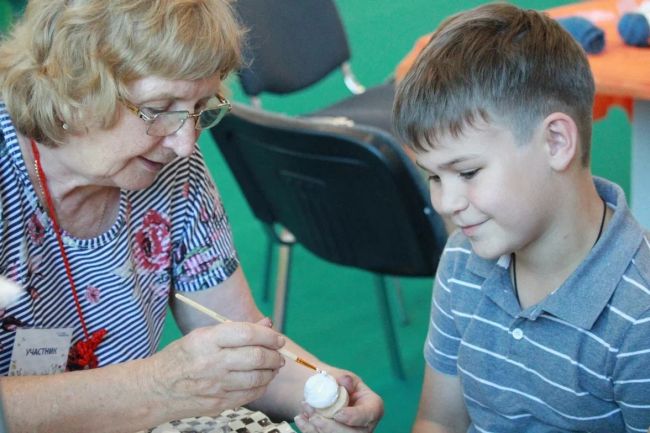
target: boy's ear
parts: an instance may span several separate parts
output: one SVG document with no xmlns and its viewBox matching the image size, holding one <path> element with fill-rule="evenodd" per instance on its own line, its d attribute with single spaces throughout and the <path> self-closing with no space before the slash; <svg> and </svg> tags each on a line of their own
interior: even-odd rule
<svg viewBox="0 0 650 433">
<path fill-rule="evenodd" d="M 546 117 L 543 122 L 544 134 L 544 142 L 548 157 L 549 163 L 554 170 L 563 171 L 570 167 L 571 163 L 575 160 L 579 159 L 580 148 L 577 127 L 573 119 L 565 113 L 555 112 Z"/>
</svg>

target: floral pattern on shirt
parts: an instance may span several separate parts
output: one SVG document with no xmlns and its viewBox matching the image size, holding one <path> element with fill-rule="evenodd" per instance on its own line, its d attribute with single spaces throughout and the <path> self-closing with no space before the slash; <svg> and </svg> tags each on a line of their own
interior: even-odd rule
<svg viewBox="0 0 650 433">
<path fill-rule="evenodd" d="M 101 292 L 99 288 L 95 287 L 96 286 L 89 285 L 85 290 L 84 295 L 87 301 L 91 304 L 95 304 L 99 303 L 100 299 Z"/>
<path fill-rule="evenodd" d="M 184 282 L 192 279 L 199 275 L 208 271 L 213 267 L 224 264 L 221 258 L 213 256 L 209 246 L 193 249 L 188 252 L 185 244 L 181 244 L 174 252 L 174 256 L 176 265 L 174 272 L 179 281 Z"/>
<path fill-rule="evenodd" d="M 45 236 L 46 226 L 46 217 L 44 212 L 40 208 L 36 208 L 30 217 L 27 224 L 27 231 L 30 238 L 33 243 L 38 246 L 42 244 L 44 240 Z"/>
<path fill-rule="evenodd" d="M 230 231 L 226 216 L 222 211 L 223 207 L 220 197 L 213 182 L 209 180 L 207 184 L 209 195 L 207 204 L 202 204 L 198 209 L 198 220 L 205 230 L 207 243 L 190 246 L 182 242 L 175 242 L 173 248 L 173 275 L 178 282 L 185 283 L 197 278 L 204 274 L 208 274 L 215 268 L 229 268 L 234 265 L 230 263 L 231 259 L 215 254 L 215 246 L 229 241 Z M 183 196 L 188 200 L 192 195 L 188 185 L 183 185 Z"/>
<path fill-rule="evenodd" d="M 170 223 L 168 219 L 155 210 L 149 210 L 145 215 L 143 221 L 143 225 L 135 234 L 134 257 L 136 261 L 136 265 L 141 269 L 150 272 L 154 272 L 169 268 L 170 264 L 171 240 L 170 228 Z"/>
</svg>

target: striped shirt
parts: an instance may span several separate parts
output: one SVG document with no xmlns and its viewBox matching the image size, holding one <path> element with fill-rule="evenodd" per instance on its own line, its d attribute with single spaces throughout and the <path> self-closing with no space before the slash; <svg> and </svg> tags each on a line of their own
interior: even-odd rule
<svg viewBox="0 0 650 433">
<path fill-rule="evenodd" d="M 220 199 L 197 146 L 192 156 L 175 160 L 163 169 L 152 186 L 140 191 L 121 191 L 118 218 L 105 233 L 90 239 L 78 239 L 64 232 L 63 237 L 89 334 L 101 328 L 107 328 L 107 335 L 97 351 L 100 366 L 146 357 L 154 353 L 159 345 L 170 291 L 196 291 L 215 286 L 229 277 L 239 266 L 232 242 L 230 228 Z M 7 375 L 17 327 L 56 328 L 70 327 L 74 329 L 73 342 L 83 338 L 83 333 L 50 219 L 38 200 L 29 178 L 13 125 L 4 105 L 0 102 L 0 221 L 0 274 L 22 286 L 26 290 L 19 301 L 0 313 L 0 374 Z"/>
<path fill-rule="evenodd" d="M 474 254 L 469 241 L 459 232 L 450 237 L 439 266 L 435 282 L 430 327 L 424 350 L 425 359 L 432 368 L 449 375 L 459 375 L 471 423 L 469 432 L 491 433 L 514 432 L 647 432 L 650 425 L 650 246 L 649 237 L 631 215 L 621 189 L 610 182 L 594 178 L 599 194 L 615 212 L 600 240 L 576 270 L 561 286 L 539 303 L 522 311 L 516 299 L 510 277 L 508 255 L 496 260 L 485 260 Z"/>
</svg>

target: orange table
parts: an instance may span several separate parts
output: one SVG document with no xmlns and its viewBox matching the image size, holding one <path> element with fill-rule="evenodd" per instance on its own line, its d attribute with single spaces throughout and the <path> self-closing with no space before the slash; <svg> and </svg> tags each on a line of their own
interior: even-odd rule
<svg viewBox="0 0 650 433">
<path fill-rule="evenodd" d="M 588 56 L 596 85 L 596 98 L 594 110 L 594 118 L 603 117 L 611 105 L 621 105 L 628 113 L 632 121 L 631 202 L 633 212 L 642 225 L 650 228 L 650 48 L 638 48 L 625 45 L 619 35 L 616 28 L 621 16 L 626 12 L 632 11 L 641 1 L 629 0 L 592 0 L 567 5 L 547 10 L 554 19 L 570 16 L 583 16 L 605 31 L 605 49 L 601 53 Z"/>
</svg>

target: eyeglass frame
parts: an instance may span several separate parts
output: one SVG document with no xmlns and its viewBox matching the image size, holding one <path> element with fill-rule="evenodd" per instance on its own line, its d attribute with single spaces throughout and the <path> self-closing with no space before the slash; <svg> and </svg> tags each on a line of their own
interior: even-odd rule
<svg viewBox="0 0 650 433">
<path fill-rule="evenodd" d="M 147 135 L 160 137 L 164 137 L 175 134 L 177 132 L 184 126 L 186 120 L 189 118 L 195 119 L 195 129 L 202 130 L 211 128 L 217 125 L 232 109 L 232 105 L 230 101 L 219 93 L 213 95 L 220 101 L 219 105 L 212 107 L 207 107 L 201 110 L 197 113 L 191 113 L 187 110 L 179 110 L 163 111 L 153 114 L 148 114 L 141 110 L 144 108 L 151 110 L 155 110 L 145 106 L 139 106 L 121 97 L 121 101 L 127 109 L 145 122 L 148 126 L 147 131 Z M 181 123 L 177 129 L 165 135 L 155 135 L 149 134 L 149 131 L 158 117 L 159 116 L 168 113 L 185 113 L 186 117 L 182 119 Z M 226 110 L 225 114 L 219 118 L 217 122 L 205 128 L 200 127 L 199 122 L 197 121 L 204 112 L 210 110 L 221 109 L 225 108 Z"/>
</svg>

